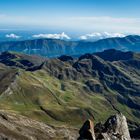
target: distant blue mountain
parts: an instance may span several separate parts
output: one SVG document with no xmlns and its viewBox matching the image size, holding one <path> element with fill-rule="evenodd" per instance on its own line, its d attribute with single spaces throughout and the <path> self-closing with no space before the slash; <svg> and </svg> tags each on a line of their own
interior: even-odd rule
<svg viewBox="0 0 140 140">
<path fill-rule="evenodd" d="M 33 40 L 17 41 L 11 41 L 1 42 L 0 45 L 0 52 L 9 51 L 14 51 L 23 53 L 28 54 L 32 54 L 44 56 L 49 57 L 56 57 L 62 55 L 81 55 L 87 53 L 92 53 L 102 51 L 108 49 L 115 49 L 127 51 L 132 51 L 139 52 L 140 50 L 140 36 L 135 35 L 131 35 L 123 38 L 118 38 L 120 37 L 114 38 L 109 38 L 100 40 L 95 42 L 77 41 L 67 41 L 55 39 L 37 39 Z"/>
</svg>

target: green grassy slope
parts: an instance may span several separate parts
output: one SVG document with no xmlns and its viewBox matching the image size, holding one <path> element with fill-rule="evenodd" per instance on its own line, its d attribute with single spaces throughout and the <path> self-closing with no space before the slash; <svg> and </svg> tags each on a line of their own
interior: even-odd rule
<svg viewBox="0 0 140 140">
<path fill-rule="evenodd" d="M 90 118 L 97 122 L 106 120 L 110 115 L 114 114 L 119 111 L 123 113 L 128 119 L 135 122 L 140 123 L 139 116 L 140 116 L 139 105 L 140 98 L 139 97 L 139 89 L 140 79 L 139 77 L 140 73 L 138 65 L 135 65 L 138 67 L 133 67 L 132 65 L 135 61 L 132 63 L 120 61 L 108 62 L 94 56 L 84 56 L 78 60 L 69 61 L 63 62 L 57 59 L 47 60 L 44 64 L 42 68 L 34 71 L 27 71 L 18 67 L 14 66 L 14 68 L 1 65 L 0 86 L 1 84 L 0 97 L 0 109 L 11 111 L 21 114 L 40 121 L 46 122 L 52 125 L 61 125 L 74 126 L 79 127 L 85 120 Z M 128 67 L 126 69 L 126 63 Z"/>
<path fill-rule="evenodd" d="M 26 72 L 22 70 L 20 70 L 20 75 L 16 80 L 17 85 L 13 88 L 11 87 L 13 94 L 5 94 L 5 96 L 1 96 L 0 104 L 1 104 L 0 108 L 3 109 L 14 110 L 24 115 L 26 115 L 32 118 L 38 119 L 50 123 L 59 123 L 73 125 L 78 125 L 84 121 L 86 119 L 90 118 L 94 119 L 93 118 L 94 115 L 96 121 L 103 120 L 111 114 L 115 112 L 107 101 L 104 97 L 97 93 L 93 94 L 84 90 L 84 86 L 85 85 L 80 82 L 70 81 L 61 81 L 53 77 L 47 75 L 45 71 L 42 70 L 34 72 Z M 62 85 L 65 85 L 65 90 L 62 89 Z M 41 107 L 45 109 L 43 111 Z"/>
</svg>

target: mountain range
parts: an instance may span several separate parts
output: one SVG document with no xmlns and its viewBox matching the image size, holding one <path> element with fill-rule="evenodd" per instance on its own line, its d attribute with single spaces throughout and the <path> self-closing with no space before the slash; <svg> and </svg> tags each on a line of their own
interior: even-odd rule
<svg viewBox="0 0 140 140">
<path fill-rule="evenodd" d="M 137 127 L 140 122 L 139 118 L 140 114 L 140 97 L 139 99 L 140 91 L 140 53 L 128 52 L 124 52 L 112 49 L 97 53 L 85 54 L 77 58 L 65 55 L 63 55 L 57 58 L 51 58 L 51 59 L 11 52 L 5 52 L 0 55 L 0 86 L 1 84 L 0 93 L 0 109 L 15 112 L 33 119 L 45 122 L 52 125 L 61 125 L 78 127 L 82 124 L 84 120 L 91 118 L 98 122 L 103 121 L 113 114 L 121 112 L 127 117 L 129 123 L 129 127 Z"/>
<path fill-rule="evenodd" d="M 39 55 L 47 57 L 57 57 L 63 55 L 69 55 L 78 56 L 86 53 L 90 53 L 102 51 L 108 49 L 115 49 L 127 51 L 132 51 L 137 52 L 135 51 L 140 51 L 140 46 L 139 48 L 140 42 L 140 36 L 135 35 L 131 35 L 129 36 L 128 36 L 121 38 L 120 37 L 103 39 L 94 42 L 82 41 L 68 41 L 56 39 L 39 39 L 20 41 L 13 41 L 1 42 L 0 45 L 0 52 L 9 51 L 13 51 L 29 54 Z"/>
</svg>

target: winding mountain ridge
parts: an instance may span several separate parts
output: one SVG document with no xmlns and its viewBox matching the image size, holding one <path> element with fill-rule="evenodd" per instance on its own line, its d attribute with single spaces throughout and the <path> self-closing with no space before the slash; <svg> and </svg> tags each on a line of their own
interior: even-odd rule
<svg viewBox="0 0 140 140">
<path fill-rule="evenodd" d="M 117 37 L 115 38 L 109 38 L 100 40 L 95 42 L 77 41 L 67 41 L 55 39 L 37 39 L 33 40 L 17 41 L 1 42 L 0 45 L 0 52 L 9 51 L 14 51 L 23 53 L 28 54 L 33 54 L 50 57 L 55 57 L 63 55 L 81 55 L 87 53 L 91 53 L 101 51 L 108 49 L 115 49 L 127 51 L 140 51 L 140 36 L 132 35 L 121 38 Z"/>
<path fill-rule="evenodd" d="M 49 124 L 57 126 L 59 125 L 79 127 L 86 120 L 90 118 L 95 120 L 95 122 L 105 121 L 110 116 L 119 112 L 121 112 L 127 117 L 130 128 L 136 128 L 140 123 L 139 117 L 140 113 L 140 54 L 132 52 L 125 52 L 114 50 L 106 50 L 106 51 L 94 54 L 87 54 L 83 55 L 78 58 L 74 58 L 66 55 L 56 58 L 49 59 L 10 52 L 5 52 L 0 55 L 0 86 L 1 84 L 0 93 L 0 109 L 6 110 L 10 112 L 13 111 L 18 114 L 26 116 L 30 118 L 45 122 Z M 107 57 L 113 54 L 111 59 Z"/>
</svg>

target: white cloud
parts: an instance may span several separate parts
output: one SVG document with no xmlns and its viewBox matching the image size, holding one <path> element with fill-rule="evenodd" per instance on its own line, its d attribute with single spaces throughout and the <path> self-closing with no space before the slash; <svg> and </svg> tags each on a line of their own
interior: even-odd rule
<svg viewBox="0 0 140 140">
<path fill-rule="evenodd" d="M 68 35 L 63 32 L 64 33 L 58 34 L 39 34 L 31 36 L 34 38 L 46 38 L 59 39 L 69 39 L 67 40 L 71 39 Z"/>
<path fill-rule="evenodd" d="M 8 38 L 17 39 L 21 38 L 21 36 L 19 36 L 13 33 L 9 34 L 8 34 L 4 37 Z"/>
<path fill-rule="evenodd" d="M 80 36 L 79 39 L 84 40 L 97 40 L 106 38 L 115 37 L 124 37 L 127 35 L 120 33 L 110 33 L 106 32 L 100 33 L 97 32 L 93 33 Z"/>
</svg>

